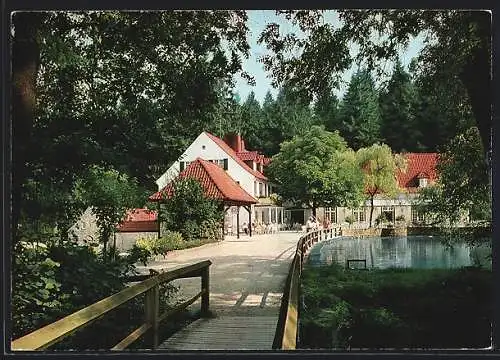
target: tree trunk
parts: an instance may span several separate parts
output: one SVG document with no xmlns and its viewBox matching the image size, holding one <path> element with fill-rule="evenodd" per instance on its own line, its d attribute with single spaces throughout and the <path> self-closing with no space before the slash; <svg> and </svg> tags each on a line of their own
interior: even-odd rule
<svg viewBox="0 0 500 360">
<path fill-rule="evenodd" d="M 12 16 L 15 34 L 12 47 L 12 168 L 12 226 L 15 242 L 19 222 L 22 188 L 27 175 L 27 170 L 25 165 L 33 122 L 36 102 L 36 78 L 39 66 L 40 54 L 36 36 L 40 25 L 45 14 L 36 12 L 18 12 Z"/>
<path fill-rule="evenodd" d="M 372 222 L 374 207 L 374 196 L 375 195 L 371 196 L 370 203 L 371 206 L 370 211 L 370 215 L 369 225 L 370 229 L 372 226 Z"/>
<path fill-rule="evenodd" d="M 105 261 L 107 258 L 107 241 L 106 241 L 104 242 L 103 243 L 103 251 L 102 249 L 103 253 L 101 254 L 104 256 L 102 256 Z"/>
</svg>

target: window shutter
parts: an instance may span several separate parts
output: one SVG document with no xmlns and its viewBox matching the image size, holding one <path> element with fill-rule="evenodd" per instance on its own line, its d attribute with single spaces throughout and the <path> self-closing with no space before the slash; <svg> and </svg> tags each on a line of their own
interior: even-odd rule
<svg viewBox="0 0 500 360">
<path fill-rule="evenodd" d="M 223 160 L 223 168 L 224 170 L 228 170 L 228 159 L 226 158 L 224 159 Z"/>
<path fill-rule="evenodd" d="M 182 172 L 184 170 L 185 166 L 185 162 L 183 161 L 181 161 L 180 164 L 180 172 Z"/>
</svg>

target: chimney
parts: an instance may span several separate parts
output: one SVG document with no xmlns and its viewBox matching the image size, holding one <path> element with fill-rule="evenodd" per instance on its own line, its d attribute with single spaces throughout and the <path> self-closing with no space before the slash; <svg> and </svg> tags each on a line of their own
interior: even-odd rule
<svg viewBox="0 0 500 360">
<path fill-rule="evenodd" d="M 244 151 L 242 152 L 246 151 L 245 147 L 245 143 L 242 137 L 241 140 L 241 151 Z"/>
<path fill-rule="evenodd" d="M 242 150 L 242 141 L 241 136 L 238 132 L 238 135 L 237 133 L 234 142 L 232 143 L 236 145 L 232 148 L 237 152 L 241 152 Z"/>
</svg>

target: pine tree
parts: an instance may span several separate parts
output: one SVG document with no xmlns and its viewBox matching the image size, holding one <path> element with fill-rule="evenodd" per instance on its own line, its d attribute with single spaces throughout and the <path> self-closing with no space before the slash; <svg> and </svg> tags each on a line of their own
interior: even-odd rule
<svg viewBox="0 0 500 360">
<path fill-rule="evenodd" d="M 246 100 L 241 107 L 241 130 L 249 149 L 253 149 L 262 150 L 261 134 L 263 126 L 263 117 L 262 110 L 259 103 L 255 98 L 255 94 L 252 90 L 248 96 Z"/>
<path fill-rule="evenodd" d="M 420 149 L 418 145 L 422 138 L 422 134 L 419 127 L 416 125 L 414 112 L 416 103 L 416 90 L 411 80 L 410 76 L 404 69 L 399 59 L 396 64 L 391 78 L 385 91 L 381 92 L 380 97 L 380 108 L 382 120 L 381 134 L 385 141 L 395 152 L 408 151 L 416 151 Z"/>
<path fill-rule="evenodd" d="M 262 143 L 262 150 L 264 154 L 271 156 L 279 152 L 281 143 L 285 140 L 291 140 L 293 136 L 301 134 L 308 130 L 313 124 L 313 115 L 308 102 L 295 95 L 290 87 L 285 86 L 280 89 L 275 102 L 269 92 L 267 93 L 262 107 L 263 121 L 263 126 L 260 135 Z"/>
<path fill-rule="evenodd" d="M 326 92 L 317 98 L 314 105 L 314 113 L 315 123 L 325 126 L 326 130 L 330 131 L 334 131 L 338 129 L 338 120 L 339 100 L 334 94 L 330 92 Z"/>
<path fill-rule="evenodd" d="M 378 100 L 378 93 L 371 75 L 367 70 L 358 70 L 352 77 L 346 94 L 340 107 L 338 120 L 340 133 L 353 149 L 370 146 L 380 140 L 380 126 L 381 118 Z"/>
<path fill-rule="evenodd" d="M 415 83 L 416 92 L 414 109 L 415 123 L 422 135 L 419 145 L 429 151 L 439 151 L 442 146 L 446 144 L 457 135 L 465 131 L 475 125 L 475 121 L 465 88 L 459 79 L 440 79 L 440 81 L 431 82 L 428 78 L 422 76 L 416 78 Z"/>
</svg>

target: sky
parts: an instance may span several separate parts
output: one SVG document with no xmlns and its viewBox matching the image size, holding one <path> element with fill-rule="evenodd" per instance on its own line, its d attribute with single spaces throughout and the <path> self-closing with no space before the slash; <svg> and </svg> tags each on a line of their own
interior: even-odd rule
<svg viewBox="0 0 500 360">
<path fill-rule="evenodd" d="M 249 58 L 243 60 L 243 70 L 247 72 L 253 76 L 256 82 L 256 86 L 251 86 L 243 79 L 239 75 L 235 76 L 235 86 L 234 91 L 238 93 L 242 103 L 246 99 L 249 93 L 253 90 L 258 101 L 262 104 L 264 97 L 269 89 L 275 99 L 277 92 L 271 85 L 271 79 L 268 78 L 262 64 L 257 61 L 262 56 L 269 53 L 265 46 L 257 44 L 258 37 L 267 24 L 274 21 L 280 25 L 280 31 L 293 32 L 299 35 L 303 33 L 298 28 L 293 26 L 286 20 L 275 15 L 275 10 L 248 10 L 248 23 L 249 31 L 247 38 L 250 45 L 250 54 Z M 423 38 L 417 38 L 411 42 L 405 52 L 401 54 L 401 61 L 403 66 L 407 67 L 412 58 L 416 56 L 423 46 Z M 335 11 L 328 11 L 325 16 L 325 20 L 333 24 L 338 24 L 338 19 Z M 348 82 L 354 71 L 354 66 L 343 74 L 343 79 Z M 340 99 L 345 91 L 346 85 L 345 85 L 335 92 Z"/>
</svg>

